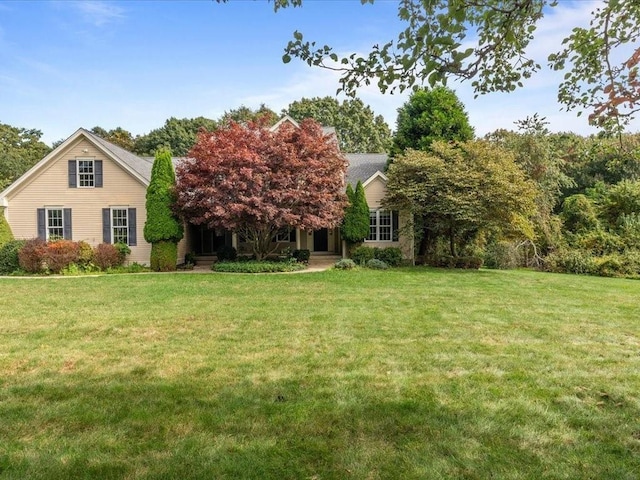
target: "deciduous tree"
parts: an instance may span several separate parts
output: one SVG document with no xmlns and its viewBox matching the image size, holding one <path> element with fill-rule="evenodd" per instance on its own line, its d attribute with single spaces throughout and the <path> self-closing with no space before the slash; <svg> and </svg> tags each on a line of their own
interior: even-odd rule
<svg viewBox="0 0 640 480">
<path fill-rule="evenodd" d="M 407 25 L 393 40 L 382 39 L 366 54 L 353 53 L 341 57 L 328 45 L 318 46 L 315 41 L 307 41 L 301 32 L 295 31 L 282 57 L 285 63 L 296 57 L 309 64 L 341 72 L 340 90 L 352 95 L 358 87 L 375 82 L 382 92 L 400 90 L 427 83 L 433 86 L 452 77 L 471 82 L 476 93 L 501 91 L 507 92 L 523 86 L 524 81 L 540 70 L 542 66 L 526 52 L 545 11 L 561 3 L 554 0 L 489 0 L 481 2 L 473 0 L 398 0 L 398 18 Z M 619 128 L 640 108 L 640 78 L 639 74 L 640 4 L 637 0 L 607 0 L 596 3 L 589 28 L 574 28 L 570 36 L 565 39 L 559 52 L 548 52 L 548 62 L 553 69 L 567 71 L 559 89 L 559 100 L 567 109 L 590 110 L 590 121 L 605 126 L 613 124 Z M 302 5 L 302 0 L 274 0 L 274 9 Z M 360 0 L 364 5 L 375 0 Z"/>
<path fill-rule="evenodd" d="M 347 153 L 373 153 L 386 152 L 390 144 L 391 131 L 381 115 L 375 115 L 369 106 L 364 104 L 360 99 L 347 99 L 340 103 L 336 98 L 328 97 L 301 98 L 301 100 L 292 102 L 283 112 L 289 115 L 297 121 L 307 118 L 313 118 L 321 124 L 335 128 L 338 138 L 341 150 Z"/>
<path fill-rule="evenodd" d="M 334 141 L 323 133 L 321 126 L 313 120 L 307 118 L 298 128 L 285 123 L 275 132 L 263 123 L 253 121 L 243 125 L 233 122 L 213 132 L 200 134 L 196 144 L 189 154 L 190 158 L 178 166 L 178 204 L 188 221 L 195 224 L 204 224 L 211 228 L 223 228 L 237 232 L 249 242 L 256 257 L 262 259 L 271 252 L 273 236 L 280 230 L 288 227 L 309 230 L 336 226 L 341 222 L 346 201 L 343 179 L 347 163 Z"/>
<path fill-rule="evenodd" d="M 136 138 L 134 146 L 134 153 L 141 155 L 155 155 L 155 152 L 162 148 L 168 148 L 175 156 L 180 157 L 185 156 L 195 143 L 197 135 L 200 129 L 211 130 L 215 129 L 217 125 L 216 121 L 203 117 L 199 117 L 191 119 L 186 118 L 180 119 L 172 117 L 165 122 L 163 127 L 153 130 L 147 134 Z"/>
<path fill-rule="evenodd" d="M 101 127 L 97 126 L 90 131 L 93 133 L 108 141 L 129 151 L 133 151 L 135 139 L 130 132 L 120 127 L 115 128 L 108 131 Z"/>
<path fill-rule="evenodd" d="M 229 124 L 231 121 L 243 124 L 252 121 L 262 121 L 269 125 L 273 125 L 277 122 L 279 118 L 278 114 L 262 103 L 258 109 L 252 109 L 243 105 L 237 108 L 225 112 L 222 117 L 218 121 L 219 124 L 224 125 Z"/>
<path fill-rule="evenodd" d="M 398 110 L 398 114 L 391 152 L 393 156 L 400 154 L 406 149 L 424 150 L 428 149 L 432 142 L 437 140 L 462 142 L 473 139 L 474 131 L 469 122 L 468 116 L 463 105 L 452 90 L 442 86 L 431 89 L 419 89 L 412 94 L 407 102 Z"/>
<path fill-rule="evenodd" d="M 397 158 L 388 170 L 387 193 L 382 203 L 386 208 L 407 211 L 427 222 L 426 226 L 439 237 L 448 240 L 450 254 L 455 257 L 461 249 L 472 242 L 478 233 L 491 229 L 501 231 L 504 236 L 530 237 L 533 233 L 529 218 L 534 212 L 535 185 L 525 178 L 525 174 L 516 164 L 513 155 L 503 149 L 484 141 L 474 141 L 453 145 L 439 141 L 433 143 L 428 152 L 409 150 Z"/>
<path fill-rule="evenodd" d="M 9 185 L 50 152 L 52 150 L 39 139 L 43 136 L 40 130 L 15 127 L 5 124 L 0 124 L 0 190 Z"/>
</svg>

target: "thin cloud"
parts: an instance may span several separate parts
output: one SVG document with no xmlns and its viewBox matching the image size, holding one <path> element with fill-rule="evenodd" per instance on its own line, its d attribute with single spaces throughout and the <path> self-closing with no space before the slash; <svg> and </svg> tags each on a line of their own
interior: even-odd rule
<svg viewBox="0 0 640 480">
<path fill-rule="evenodd" d="M 119 21 L 125 18 L 125 10 L 119 6 L 109 2 L 101 1 L 74 1 L 72 2 L 64 3 L 78 12 L 84 21 L 97 27 L 100 27 L 113 22 Z"/>
</svg>

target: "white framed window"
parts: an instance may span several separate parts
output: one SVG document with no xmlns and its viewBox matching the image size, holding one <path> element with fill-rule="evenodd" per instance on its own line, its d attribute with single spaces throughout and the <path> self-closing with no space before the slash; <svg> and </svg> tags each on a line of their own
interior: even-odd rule
<svg viewBox="0 0 640 480">
<path fill-rule="evenodd" d="M 128 207 L 111 207 L 111 233 L 112 243 L 120 243 L 129 244 L 129 228 Z"/>
<path fill-rule="evenodd" d="M 64 209 L 61 207 L 50 207 L 45 209 L 46 213 L 46 241 L 64 239 Z"/>
<path fill-rule="evenodd" d="M 77 159 L 77 184 L 79 187 L 90 188 L 95 186 L 95 164 L 93 159 Z"/>
<path fill-rule="evenodd" d="M 393 212 L 389 210 L 379 209 L 375 210 L 370 210 L 370 226 L 369 235 L 366 240 L 369 241 L 384 241 L 388 242 L 397 240 L 397 212 Z"/>
</svg>

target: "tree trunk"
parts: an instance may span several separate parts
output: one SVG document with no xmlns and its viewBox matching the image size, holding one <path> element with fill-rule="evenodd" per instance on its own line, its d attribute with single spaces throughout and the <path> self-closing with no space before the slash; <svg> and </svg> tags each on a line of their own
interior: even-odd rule
<svg viewBox="0 0 640 480">
<path fill-rule="evenodd" d="M 452 220 L 449 225 L 449 235 L 450 253 L 452 257 L 456 257 L 455 240 L 455 231 L 454 226 Z"/>
</svg>

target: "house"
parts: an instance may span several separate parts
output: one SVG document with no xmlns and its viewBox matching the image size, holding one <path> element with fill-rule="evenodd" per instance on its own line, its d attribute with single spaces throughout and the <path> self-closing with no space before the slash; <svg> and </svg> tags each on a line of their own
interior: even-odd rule
<svg viewBox="0 0 640 480">
<path fill-rule="evenodd" d="M 149 264 L 151 246 L 143 239 L 143 229 L 146 217 L 145 198 L 154 159 L 140 157 L 109 142 L 87 130 L 81 128 L 72 135 L 0 194 L 0 204 L 16 238 L 62 238 L 78 241 L 82 240 L 91 244 L 123 242 L 129 245 L 131 253 L 127 259 L 131 262 Z M 368 203 L 371 208 L 371 232 L 367 244 L 380 247 L 391 246 L 401 247 L 406 258 L 413 257 L 413 240 L 401 235 L 401 228 L 408 221 L 403 216 L 380 209 L 380 200 L 384 195 L 386 178 L 383 173 L 387 155 L 369 154 L 346 154 L 350 164 L 346 181 L 355 184 L 359 180 L 363 182 Z M 214 254 L 223 245 L 233 246 L 241 252 L 247 249 L 237 234 L 219 229 L 209 229 L 203 226 L 189 225 L 185 230 L 185 236 L 178 246 L 178 261 L 183 263 L 186 252 L 193 252 L 200 255 Z M 344 248 L 338 228 L 324 229 L 309 232 L 293 229 L 281 232 L 276 239 L 279 248 L 306 249 L 316 253 L 342 254 Z M 285 122 L 296 122 L 285 116 L 273 129 Z"/>
</svg>

